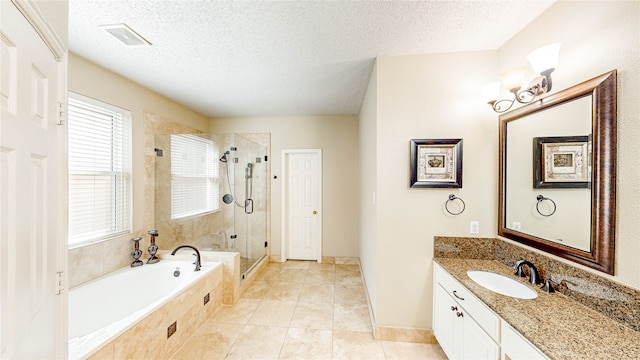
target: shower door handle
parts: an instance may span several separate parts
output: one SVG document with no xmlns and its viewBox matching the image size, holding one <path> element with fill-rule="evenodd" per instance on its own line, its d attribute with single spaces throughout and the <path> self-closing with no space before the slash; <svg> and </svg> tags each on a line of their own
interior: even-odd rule
<svg viewBox="0 0 640 360">
<path fill-rule="evenodd" d="M 244 210 L 246 214 L 252 214 L 254 209 L 253 204 L 253 200 L 251 199 L 246 199 L 245 202 Z"/>
</svg>

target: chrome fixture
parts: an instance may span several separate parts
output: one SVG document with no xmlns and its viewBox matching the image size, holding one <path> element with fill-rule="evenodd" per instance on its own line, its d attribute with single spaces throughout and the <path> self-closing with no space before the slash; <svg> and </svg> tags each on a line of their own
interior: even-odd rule
<svg viewBox="0 0 640 360">
<path fill-rule="evenodd" d="M 455 194 L 449 194 L 448 199 L 445 203 L 445 210 L 449 213 L 453 215 L 459 215 L 463 212 L 464 212 L 466 206 L 464 201 L 460 198 L 454 195 Z M 453 200 L 458 200 L 462 203 L 462 208 L 457 212 L 452 212 L 449 208 L 449 203 L 455 201 Z"/>
<path fill-rule="evenodd" d="M 557 207 L 555 201 L 549 198 L 542 195 L 537 195 L 536 200 L 537 200 L 536 207 L 536 211 L 541 215 L 547 217 L 552 216 L 556 211 Z M 546 213 L 541 212 L 539 207 L 540 205 L 543 201 L 548 201 L 553 207 L 551 211 L 551 207 L 549 207 L 549 211 Z"/>
<path fill-rule="evenodd" d="M 514 266 L 516 270 L 515 275 L 521 277 L 526 277 L 523 267 L 525 264 L 529 269 L 529 282 L 534 285 L 541 284 L 542 280 L 536 267 L 530 262 L 525 260 L 522 260 L 517 262 Z"/>
<path fill-rule="evenodd" d="M 194 250 L 195 251 L 194 255 L 196 256 L 195 267 L 194 271 L 199 271 L 201 267 L 201 258 L 200 253 L 196 247 L 189 245 L 181 245 L 174 249 L 171 253 L 171 255 L 175 255 L 177 251 L 183 248 L 189 248 Z"/>
<path fill-rule="evenodd" d="M 253 183 L 253 175 L 255 164 L 250 162 L 249 162 L 245 168 L 245 197 L 244 204 L 236 199 L 230 179 L 230 170 L 227 155 L 231 155 L 230 151 L 237 151 L 237 147 L 231 147 L 230 150 L 225 151 L 219 161 L 226 164 L 227 183 L 229 187 L 229 193 L 224 195 L 222 199 L 225 204 L 235 203 L 239 207 L 244 208 L 244 212 L 251 215 L 254 211 L 254 201 L 252 197 Z M 238 158 L 232 156 L 232 161 L 237 164 Z M 256 158 L 256 163 L 261 162 L 260 158 Z"/>
<path fill-rule="evenodd" d="M 560 43 L 556 43 L 544 46 L 530 53 L 527 58 L 533 70 L 540 75 L 529 82 L 524 88 L 522 87 L 526 71 L 526 67 L 520 67 L 507 71 L 501 75 L 501 81 L 492 83 L 485 86 L 481 89 L 483 97 L 496 113 L 501 113 L 506 112 L 513 106 L 516 101 L 521 104 L 525 104 L 533 102 L 537 96 L 547 93 L 552 89 L 552 81 L 551 74 L 557 65 Z M 502 99 L 498 100 L 500 96 L 500 89 L 502 85 L 512 94 L 513 99 Z"/>
<path fill-rule="evenodd" d="M 147 232 L 150 236 L 150 247 L 149 245 L 148 249 L 150 256 L 151 257 L 147 260 L 147 264 L 153 264 L 159 262 L 160 259 L 156 256 L 157 250 L 158 252 L 158 247 L 155 243 L 155 239 L 158 235 L 158 231 L 156 230 L 151 230 Z"/>
<path fill-rule="evenodd" d="M 139 248 L 139 241 L 143 238 L 139 237 L 138 237 L 130 239 L 134 242 L 134 249 L 131 253 L 131 257 L 132 256 L 134 260 L 131 264 L 131 267 L 135 267 L 143 265 L 143 261 L 140 260 L 140 256 L 141 257 L 143 253 L 142 252 Z"/>
<path fill-rule="evenodd" d="M 245 169 L 245 197 L 244 210 L 246 214 L 252 214 L 254 210 L 252 195 L 253 183 L 253 171 L 254 163 L 248 163 Z"/>
<path fill-rule="evenodd" d="M 227 151 L 223 153 L 222 157 L 219 158 L 219 161 L 225 163 L 228 161 L 227 156 L 228 155 L 230 154 L 230 151 Z"/>
<path fill-rule="evenodd" d="M 222 199 L 225 204 L 229 204 L 233 202 L 234 200 L 233 196 L 230 194 L 225 194 L 222 198 Z"/>
<path fill-rule="evenodd" d="M 558 286 L 559 284 L 555 282 L 550 279 L 546 279 L 541 289 L 544 291 L 548 293 L 552 293 L 556 292 L 553 286 L 554 285 Z"/>
</svg>

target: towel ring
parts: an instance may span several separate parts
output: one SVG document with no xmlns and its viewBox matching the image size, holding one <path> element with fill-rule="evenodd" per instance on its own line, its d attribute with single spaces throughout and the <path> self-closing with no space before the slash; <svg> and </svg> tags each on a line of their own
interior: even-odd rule
<svg viewBox="0 0 640 360">
<path fill-rule="evenodd" d="M 557 207 L 556 208 L 556 204 L 552 199 L 542 196 L 544 195 L 537 195 L 537 200 L 536 209 L 539 214 L 546 217 L 552 216 L 556 211 Z M 546 200 L 550 201 L 553 205 L 553 210 L 551 213 L 547 214 L 542 213 L 539 208 L 540 203 Z"/>
<path fill-rule="evenodd" d="M 445 204 L 445 208 L 447 212 L 453 215 L 458 215 L 464 212 L 466 205 L 464 201 L 460 198 L 455 196 L 454 194 L 450 194 L 446 203 Z M 448 203 L 457 199 L 458 201 L 459 199 L 462 204 L 462 210 L 458 211 L 460 212 L 455 213 L 449 210 L 448 205 L 450 204 Z"/>
</svg>

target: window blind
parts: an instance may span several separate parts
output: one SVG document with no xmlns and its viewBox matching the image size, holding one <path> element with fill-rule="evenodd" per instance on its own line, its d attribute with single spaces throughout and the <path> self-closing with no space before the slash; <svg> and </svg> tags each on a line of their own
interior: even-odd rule
<svg viewBox="0 0 640 360">
<path fill-rule="evenodd" d="M 219 198 L 218 176 L 219 172 L 218 155 L 219 151 L 212 140 L 189 134 L 171 135 L 171 218 L 175 219 L 219 210 Z"/>
<path fill-rule="evenodd" d="M 68 101 L 68 150 L 69 192 L 69 244 L 73 245 L 102 239 L 131 231 L 131 133 L 130 112 L 77 94 L 70 93 Z"/>
</svg>

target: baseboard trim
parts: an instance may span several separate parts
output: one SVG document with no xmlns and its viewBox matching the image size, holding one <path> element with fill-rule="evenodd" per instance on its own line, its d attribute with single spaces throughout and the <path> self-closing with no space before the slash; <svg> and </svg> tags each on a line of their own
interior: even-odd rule
<svg viewBox="0 0 640 360">
<path fill-rule="evenodd" d="M 373 332 L 373 336 L 377 340 L 420 343 L 431 344 L 438 344 L 432 329 L 403 328 L 397 327 L 390 327 L 376 326 L 375 319 L 372 309 L 368 291 L 366 289 L 366 282 L 361 270 L 362 281 L 365 288 L 365 292 L 369 309 Z M 356 265 L 360 266 L 360 262 L 358 257 L 344 257 L 322 256 L 322 263 L 328 264 L 345 265 Z M 271 256 L 271 262 L 279 262 L 274 260 L 279 256 Z"/>
<path fill-rule="evenodd" d="M 322 256 L 322 263 L 329 264 L 351 265 L 359 265 L 359 258 L 357 257 L 342 257 L 326 256 Z"/>
<path fill-rule="evenodd" d="M 434 344 L 438 343 L 433 333 L 433 330 L 428 329 L 406 328 L 374 326 L 374 338 L 378 340 L 419 343 Z"/>
<path fill-rule="evenodd" d="M 372 326 L 374 339 L 388 341 L 407 342 L 431 344 L 438 344 L 432 329 L 405 328 L 399 327 L 389 327 L 377 326 L 375 317 L 369 296 L 369 292 L 367 289 L 367 284 L 361 268 L 361 275 L 369 310 L 370 319 Z M 357 260 L 357 264 L 360 264 L 358 257 Z"/>
<path fill-rule="evenodd" d="M 327 264 L 350 265 L 359 265 L 359 257 L 344 257 L 326 256 L 322 256 L 321 263 Z M 280 255 L 271 255 L 270 258 L 270 262 L 275 263 L 282 263 Z"/>
</svg>

